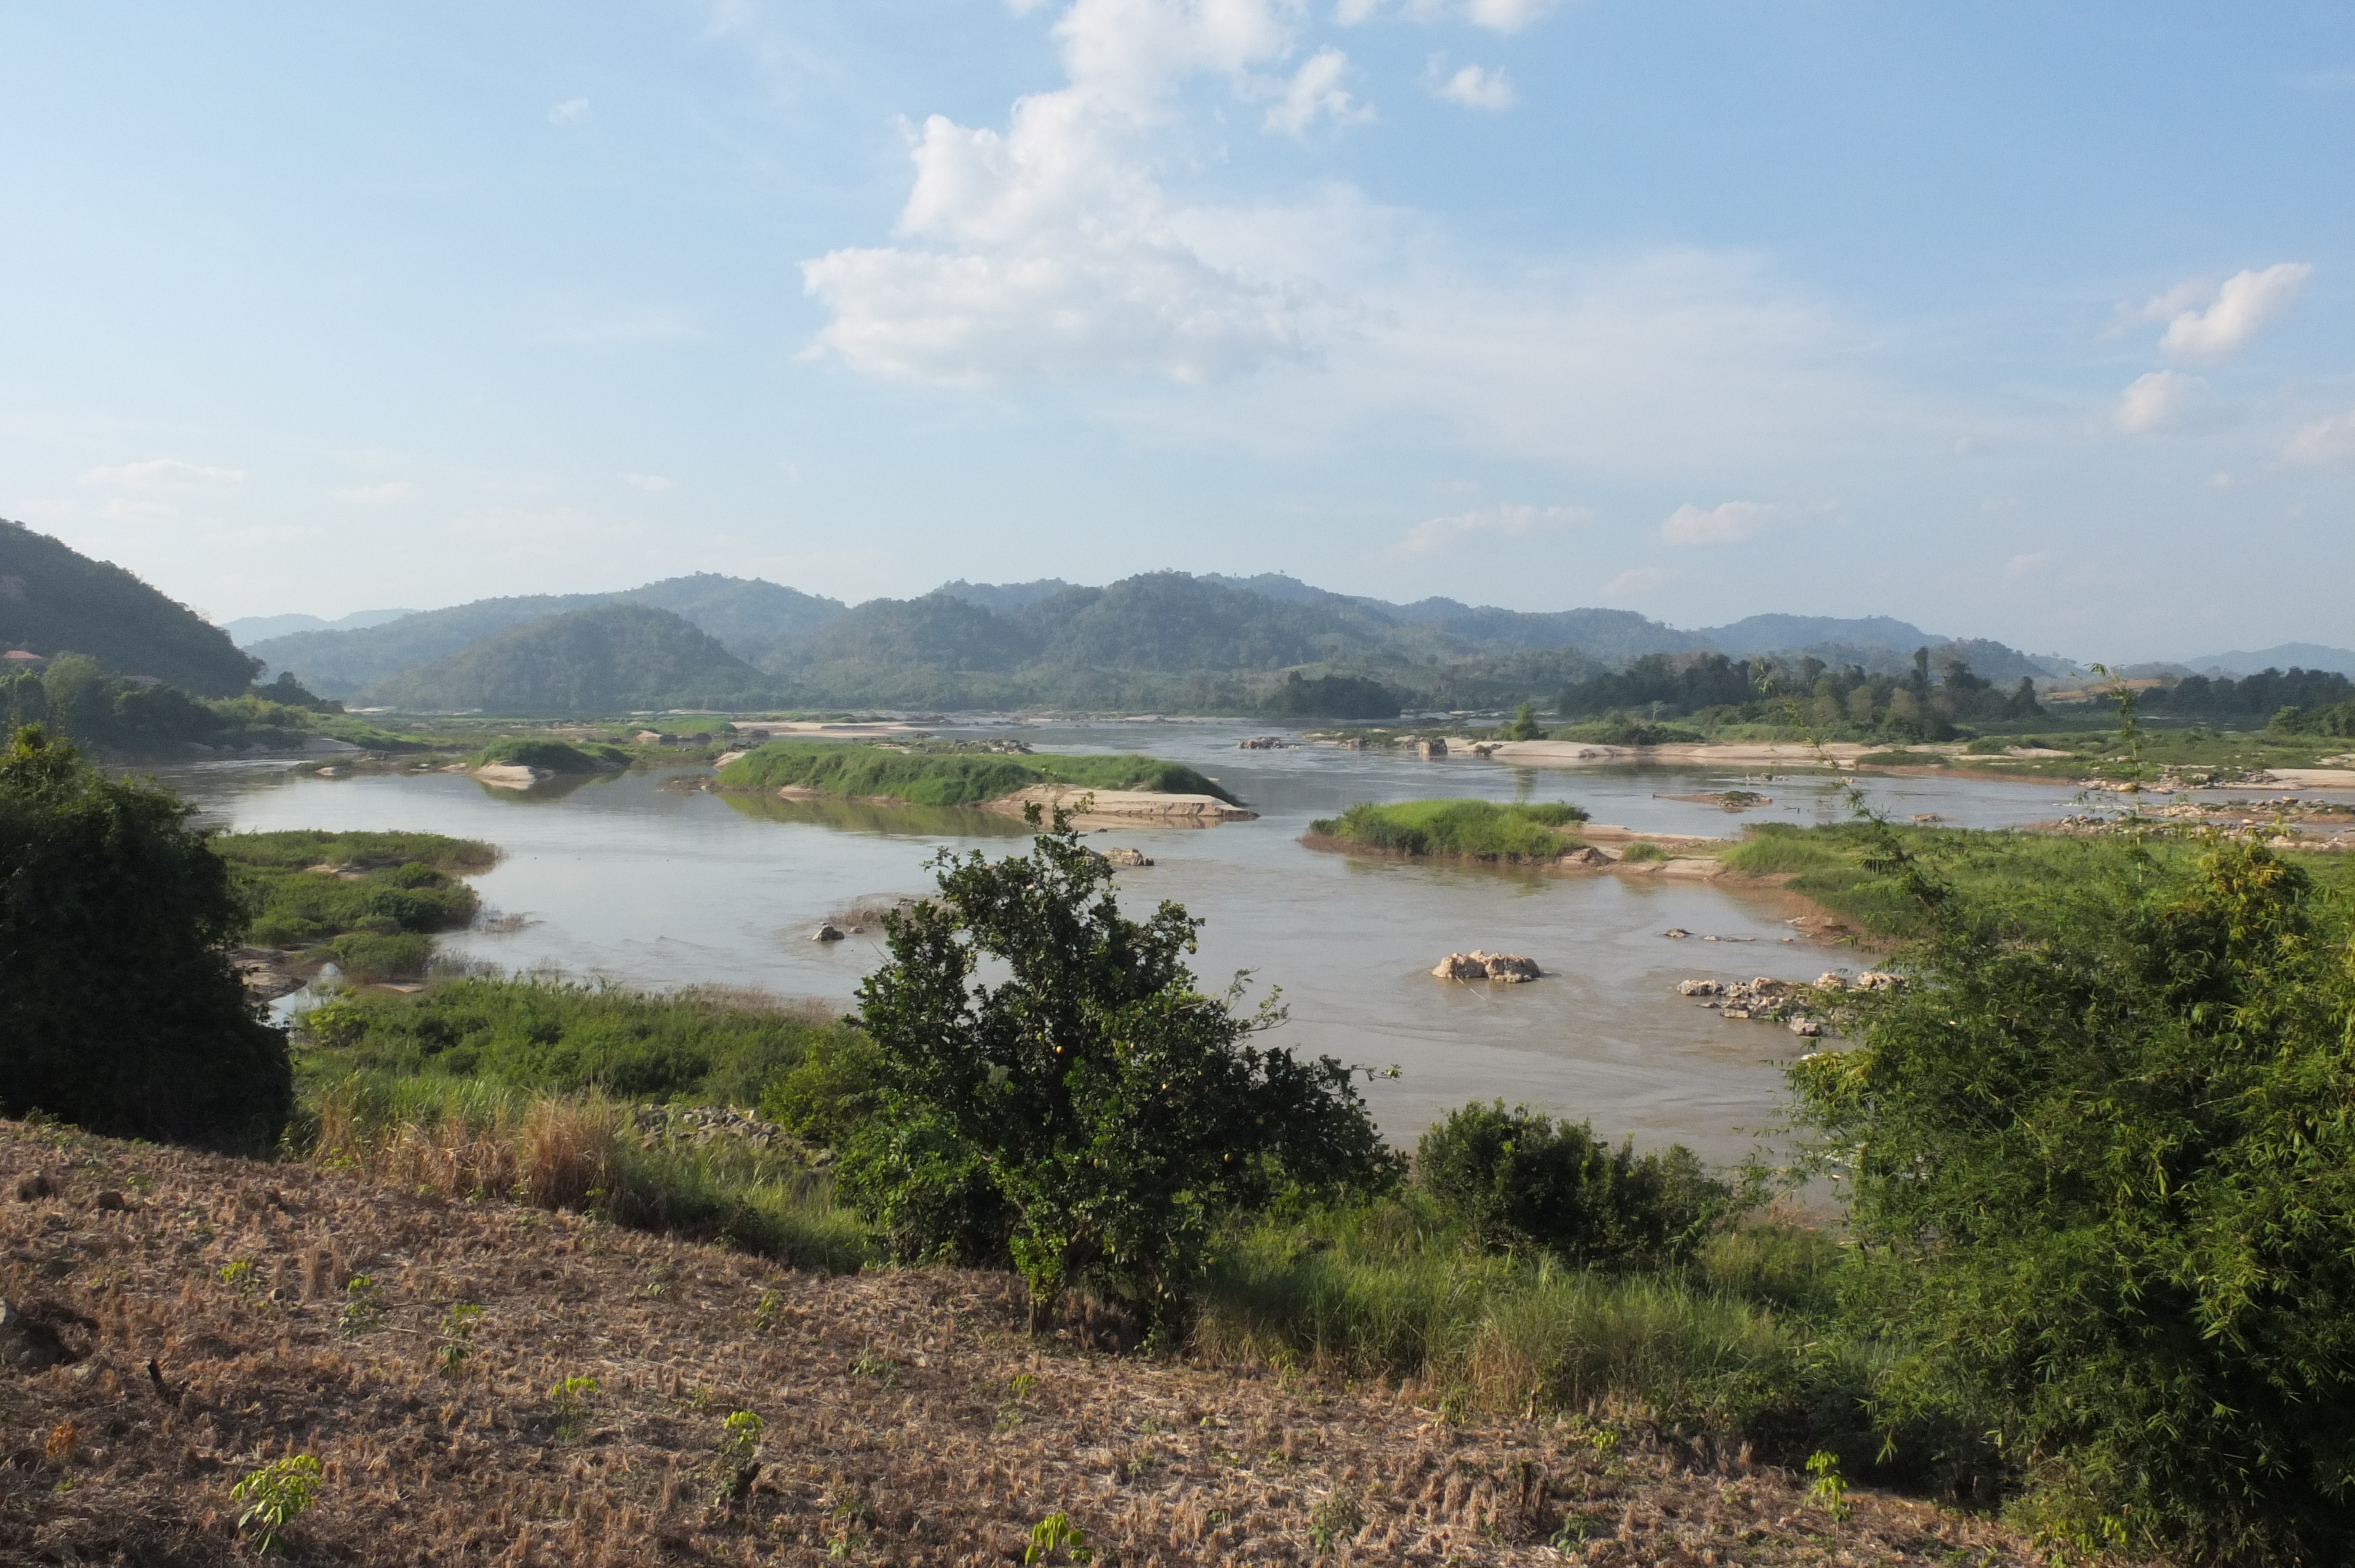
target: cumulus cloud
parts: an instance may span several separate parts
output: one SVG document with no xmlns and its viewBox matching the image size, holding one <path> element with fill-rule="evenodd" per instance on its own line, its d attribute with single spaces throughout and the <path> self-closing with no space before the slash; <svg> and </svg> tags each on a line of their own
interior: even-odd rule
<svg viewBox="0 0 2355 1568">
<path fill-rule="evenodd" d="M 1445 69 L 1445 55 L 1433 56 L 1426 71 L 1426 80 L 1435 96 L 1468 107 L 1498 112 L 1515 106 L 1517 94 L 1501 69 L 1491 70 L 1469 63 L 1450 73 Z"/>
<path fill-rule="evenodd" d="M 153 459 L 90 469 L 80 477 L 82 484 L 119 491 L 145 491 L 232 488 L 243 485 L 246 476 L 242 470 L 195 464 L 170 459 Z"/>
<path fill-rule="evenodd" d="M 1593 522 L 1595 514 L 1591 508 L 1556 505 L 1542 506 L 1508 503 L 1487 509 L 1429 519 L 1411 528 L 1400 545 L 1401 554 L 1417 556 L 1439 553 L 1478 539 L 1521 537 L 1561 531 Z"/>
<path fill-rule="evenodd" d="M 2355 409 L 2306 425 L 2295 434 L 2283 455 L 2291 462 L 2315 466 L 2355 462 Z"/>
<path fill-rule="evenodd" d="M 1771 504 L 1744 501 L 1730 501 L 1707 510 L 1687 503 L 1663 522 L 1658 532 L 1665 542 L 1680 546 L 1699 546 L 1739 543 L 1754 536 L 1772 523 L 1781 509 Z"/>
<path fill-rule="evenodd" d="M 1278 102 L 1266 112 L 1265 128 L 1295 135 L 1304 134 L 1319 118 L 1327 118 L 1337 125 L 1365 122 L 1374 118 L 1371 109 L 1355 104 L 1349 91 L 1339 84 L 1348 70 L 1347 56 L 1338 48 L 1326 48 L 1309 58 L 1288 81 Z"/>
<path fill-rule="evenodd" d="M 396 503 L 415 494 L 417 488 L 412 482 L 395 481 L 369 486 L 346 488 L 333 493 L 335 499 L 359 504 L 380 505 Z"/>
<path fill-rule="evenodd" d="M 2200 280 L 2180 283 L 2123 313 L 2127 321 L 2169 323 L 2160 341 L 2161 350 L 2179 358 L 2221 359 L 2243 348 L 2258 332 L 2287 313 L 2313 272 L 2310 263 L 2281 263 L 2260 270 L 2243 270 L 2216 286 Z"/>
<path fill-rule="evenodd" d="M 1197 74 L 1225 74 L 1244 92 L 1267 90 L 1246 73 L 1281 58 L 1292 44 L 1291 5 L 1276 0 L 1078 0 L 1055 26 L 1070 85 L 1018 100 L 1004 132 L 930 117 L 911 149 L 916 177 L 898 225 L 903 245 L 837 250 L 803 264 L 805 288 L 834 313 L 811 347 L 871 374 L 956 385 L 983 385 L 1009 377 L 1152 371 L 1197 383 L 1306 353 L 1331 302 L 1301 280 L 1212 262 L 1195 234 L 1203 219 L 1167 193 L 1153 164 L 1149 133 L 1169 123 L 1174 88 Z M 1353 111 L 1337 80 L 1345 60 L 1329 50 L 1309 60 L 1284 89 L 1271 125 Z"/>
<path fill-rule="evenodd" d="M 587 118 L 591 102 L 584 97 L 575 97 L 554 105 L 548 111 L 550 122 L 560 125 L 574 123 Z"/>
<path fill-rule="evenodd" d="M 1619 598 L 1636 595 L 1664 585 L 1673 579 L 1674 574 L 1663 567 L 1637 567 L 1624 571 L 1608 581 L 1603 590 L 1605 597 Z"/>
<path fill-rule="evenodd" d="M 2200 377 L 2168 369 L 2146 374 L 2133 381 L 2121 396 L 2112 416 L 2116 430 L 2130 435 L 2179 433 L 2220 423 L 2228 413 L 2216 399 L 2211 385 Z"/>
</svg>

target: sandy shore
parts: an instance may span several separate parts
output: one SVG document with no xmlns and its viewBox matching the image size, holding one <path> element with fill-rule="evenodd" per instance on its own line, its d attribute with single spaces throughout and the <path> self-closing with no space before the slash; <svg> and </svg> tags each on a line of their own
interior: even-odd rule
<svg viewBox="0 0 2355 1568">
<path fill-rule="evenodd" d="M 1700 762 L 1709 764 L 1796 768 L 1818 767 L 1827 755 L 1842 767 L 1852 767 L 1858 758 L 1889 747 L 1835 742 L 1819 748 L 1800 743 L 1678 744 L 1640 747 L 1543 740 L 1500 743 L 1489 752 L 1490 759 L 1522 766 L 1568 767 L 1638 762 Z M 1911 750 L 1953 755 L 1961 752 L 1957 747 L 1912 747 Z"/>
</svg>

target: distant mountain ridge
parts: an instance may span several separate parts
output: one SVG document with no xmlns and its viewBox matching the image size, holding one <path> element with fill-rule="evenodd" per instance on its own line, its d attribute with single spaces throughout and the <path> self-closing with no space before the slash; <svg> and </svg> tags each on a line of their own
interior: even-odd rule
<svg viewBox="0 0 2355 1568">
<path fill-rule="evenodd" d="M 372 696 L 411 711 L 593 712 L 762 706 L 770 700 L 769 683 L 760 672 L 732 655 L 717 639 L 670 611 L 626 600 L 568 611 L 497 631 L 432 662 L 395 676 Z"/>
<path fill-rule="evenodd" d="M 299 613 L 240 618 L 219 623 L 222 628 L 240 647 L 304 631 L 363 630 L 420 612 L 407 609 L 389 609 L 353 612 L 331 621 L 314 615 Z"/>
<path fill-rule="evenodd" d="M 2307 642 L 2290 642 L 2254 652 L 2237 651 L 2207 655 L 2180 662 L 2192 672 L 2202 673 L 2221 673 L 2239 678 L 2268 668 L 2320 670 L 2355 676 L 2355 651 Z"/>
<path fill-rule="evenodd" d="M 48 658 L 68 651 L 86 655 L 117 675 L 152 677 L 201 696 L 229 696 L 247 690 L 261 664 L 239 650 L 227 633 L 119 566 L 91 558 L 20 524 L 0 519 L 0 651 L 21 650 Z"/>
<path fill-rule="evenodd" d="M 1410 707 L 1459 708 L 1548 699 L 1570 683 L 1648 654 L 1814 657 L 1881 673 L 1909 667 L 1917 647 L 2006 683 L 2051 667 L 1994 641 L 1945 639 L 1898 619 L 1758 615 L 1722 627 L 1680 630 L 1629 610 L 1593 608 L 1529 613 L 1436 597 L 1407 605 L 1330 592 L 1278 573 L 1248 577 L 1156 571 L 1097 588 L 1050 578 L 1001 585 L 954 580 L 918 599 L 870 600 L 852 608 L 764 581 L 701 574 L 613 593 L 484 599 L 352 631 L 313 630 L 258 642 L 254 651 L 323 694 L 431 706 L 542 711 L 596 691 L 627 694 L 641 708 L 687 683 L 765 693 L 782 705 L 963 709 L 1012 707 L 1250 712 L 1275 701 L 1274 686 L 1291 673 L 1379 684 Z M 665 610 L 716 641 L 739 667 L 719 667 L 670 648 L 666 675 L 623 678 L 575 625 L 556 640 L 506 635 L 619 604 Z M 653 648 L 643 627 L 613 646 Z M 564 673 L 558 667 L 576 657 L 598 667 Z"/>
</svg>

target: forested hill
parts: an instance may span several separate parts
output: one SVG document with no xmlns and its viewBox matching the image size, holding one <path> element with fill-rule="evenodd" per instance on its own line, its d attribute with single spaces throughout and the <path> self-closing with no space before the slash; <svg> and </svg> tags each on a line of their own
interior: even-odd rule
<svg viewBox="0 0 2355 1568">
<path fill-rule="evenodd" d="M 774 656 L 784 641 L 842 613 L 842 603 L 768 582 L 705 573 L 677 577 L 617 592 L 491 599 L 415 614 L 367 629 L 307 631 L 256 642 L 250 651 L 275 671 L 293 671 L 310 690 L 329 697 L 357 696 L 400 673 L 453 653 L 489 635 L 557 615 L 617 603 L 638 604 L 680 616 L 721 642 L 737 659 L 756 663 Z"/>
<path fill-rule="evenodd" d="M 66 652 L 85 654 L 118 676 L 150 676 L 204 696 L 226 696 L 245 691 L 259 666 L 219 629 L 120 567 L 83 556 L 58 540 L 16 523 L 0 520 L 0 650 L 23 650 L 48 658 Z"/>
<path fill-rule="evenodd" d="M 678 707 L 735 709 L 765 705 L 770 700 L 767 680 L 709 635 L 677 615 L 641 604 L 619 603 L 578 609 L 498 631 L 440 660 L 394 677 L 371 695 L 377 700 L 414 711 L 493 710 L 523 713 L 611 712 Z"/>
<path fill-rule="evenodd" d="M 1976 673 L 2008 683 L 2042 671 L 2037 662 L 1995 642 L 1954 643 L 1901 620 L 1762 616 L 1724 628 L 1684 630 L 1626 610 L 1588 609 L 1528 613 L 1436 598 L 1405 605 L 1332 593 L 1279 575 L 1243 578 L 1158 571 L 1096 588 L 1050 579 L 994 586 L 954 581 L 915 599 L 875 599 L 851 609 L 763 582 L 702 575 L 615 594 L 484 600 L 356 631 L 306 633 L 256 645 L 256 651 L 322 694 L 517 711 L 546 709 L 555 690 L 602 688 L 604 675 L 568 683 L 542 669 L 527 686 L 502 687 L 491 673 L 522 670 L 506 641 L 496 652 L 450 664 L 493 637 L 588 608 L 626 602 L 673 610 L 760 673 L 776 701 L 793 705 L 1327 713 L 1331 716 L 1381 717 L 1405 707 L 1477 708 L 1553 695 L 1571 684 L 1650 655 L 1682 657 L 1719 652 L 1817 653 L 1828 663 L 1895 672 L 1910 669 L 1915 648 L 1959 649 Z M 623 683 L 644 695 L 677 687 L 652 674 Z M 428 680 L 420 667 L 443 662 Z"/>
</svg>

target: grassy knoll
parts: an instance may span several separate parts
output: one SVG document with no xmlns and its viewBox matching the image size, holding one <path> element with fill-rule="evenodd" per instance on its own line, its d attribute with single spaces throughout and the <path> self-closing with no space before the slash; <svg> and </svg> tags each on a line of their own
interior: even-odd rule
<svg viewBox="0 0 2355 1568">
<path fill-rule="evenodd" d="M 591 743 L 578 746 L 559 740 L 526 737 L 511 737 L 495 741 L 470 758 L 472 767 L 504 765 L 527 767 L 560 775 L 571 775 L 616 771 L 628 768 L 633 754 L 617 746 Z"/>
<path fill-rule="evenodd" d="M 483 842 L 418 832 L 341 832 L 294 830 L 219 835 L 210 844 L 226 862 L 255 916 L 247 936 L 256 944 L 332 959 L 355 980 L 409 979 L 422 973 L 431 953 L 431 933 L 466 926 L 479 907 L 476 894 L 458 878 L 493 864 L 497 851 Z"/>
<path fill-rule="evenodd" d="M 1581 842 L 1572 829 L 1588 819 L 1584 810 L 1566 803 L 1501 804 L 1487 800 L 1463 799 L 1412 801 L 1383 805 L 1363 802 L 1349 807 L 1340 818 L 1317 820 L 1311 824 L 1311 833 L 1348 845 L 1414 856 L 1440 855 L 1511 861 L 1553 859 Z"/>
<path fill-rule="evenodd" d="M 763 745 L 719 769 L 718 780 L 722 788 L 758 789 L 794 788 L 847 797 L 889 797 L 919 805 L 975 804 L 1045 782 L 1082 788 L 1209 795 L 1233 804 L 1234 797 L 1190 767 L 1140 756 L 1007 756 L 975 754 L 928 754 L 851 742 L 779 740 Z"/>
</svg>

